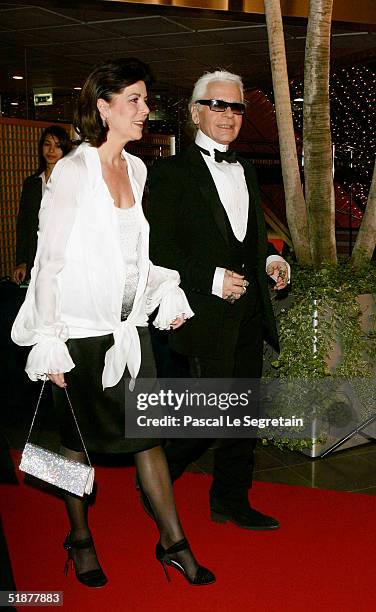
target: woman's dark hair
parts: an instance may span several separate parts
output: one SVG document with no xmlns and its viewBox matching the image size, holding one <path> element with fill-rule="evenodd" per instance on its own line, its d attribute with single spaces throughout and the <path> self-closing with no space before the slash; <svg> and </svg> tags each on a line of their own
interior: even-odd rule
<svg viewBox="0 0 376 612">
<path fill-rule="evenodd" d="M 38 145 L 38 168 L 36 174 L 38 175 L 45 171 L 47 167 L 47 163 L 43 155 L 43 147 L 45 140 L 47 136 L 51 136 L 58 141 L 58 142 L 63 154 L 63 158 L 72 148 L 72 143 L 70 138 L 68 134 L 64 128 L 56 125 L 52 125 L 44 129 L 39 140 Z"/>
<path fill-rule="evenodd" d="M 139 81 L 143 81 L 148 87 L 152 80 L 150 69 L 146 64 L 135 58 L 120 58 L 107 61 L 96 67 L 88 77 L 81 91 L 75 116 L 74 126 L 79 135 L 80 142 L 87 141 L 93 146 L 99 147 L 107 139 L 108 125 L 104 126 L 97 107 L 97 101 L 101 98 L 108 102 L 125 88 Z"/>
</svg>

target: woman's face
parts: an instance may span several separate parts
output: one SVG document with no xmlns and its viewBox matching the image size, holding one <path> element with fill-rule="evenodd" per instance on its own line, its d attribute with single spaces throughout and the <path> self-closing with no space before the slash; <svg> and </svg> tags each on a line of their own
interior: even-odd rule
<svg viewBox="0 0 376 612">
<path fill-rule="evenodd" d="M 106 121 L 109 128 L 109 133 L 125 142 L 141 139 L 144 125 L 150 110 L 146 103 L 147 97 L 146 85 L 143 81 L 139 81 L 124 88 L 119 94 L 115 94 L 109 103 L 102 99 L 98 99 L 97 106 L 102 118 Z"/>
<path fill-rule="evenodd" d="M 54 165 L 57 161 L 63 157 L 63 152 L 61 148 L 59 140 L 51 134 L 47 134 L 44 140 L 43 145 L 43 156 L 48 166 L 49 165 Z"/>
</svg>

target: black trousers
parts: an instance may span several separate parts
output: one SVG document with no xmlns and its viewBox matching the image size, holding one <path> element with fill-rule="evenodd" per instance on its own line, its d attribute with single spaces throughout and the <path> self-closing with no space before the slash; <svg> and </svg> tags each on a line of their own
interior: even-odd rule
<svg viewBox="0 0 376 612">
<path fill-rule="evenodd" d="M 245 303 L 247 307 L 238 329 L 235 345 L 230 339 L 234 334 L 234 322 L 230 315 L 226 321 L 223 333 L 223 337 L 229 336 L 229 342 L 224 341 L 223 356 L 219 359 L 189 357 L 190 372 L 192 377 L 213 378 L 260 378 L 262 371 L 263 342 L 262 319 L 258 299 Z M 252 477 L 254 462 L 254 450 L 256 443 L 256 439 L 229 438 L 218 441 L 214 454 L 213 482 L 210 491 L 210 497 L 218 499 L 228 506 L 239 507 L 248 505 L 248 491 L 252 484 Z M 213 439 L 172 439 L 166 444 L 165 451 L 172 480 L 176 480 L 185 470 L 190 463 L 198 459 L 203 453 L 213 443 Z M 225 350 L 230 344 L 231 350 Z"/>
</svg>

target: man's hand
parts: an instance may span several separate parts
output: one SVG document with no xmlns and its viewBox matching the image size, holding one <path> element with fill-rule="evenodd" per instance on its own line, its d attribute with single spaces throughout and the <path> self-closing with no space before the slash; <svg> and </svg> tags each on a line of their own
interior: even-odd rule
<svg viewBox="0 0 376 612">
<path fill-rule="evenodd" d="M 59 387 L 62 388 L 66 388 L 67 386 L 66 381 L 65 383 L 64 373 L 60 373 L 56 374 L 48 374 L 48 376 L 49 380 L 50 380 Z"/>
<path fill-rule="evenodd" d="M 247 286 L 249 285 L 248 281 L 244 277 L 244 275 L 240 275 L 232 271 L 226 270 L 223 281 L 222 298 L 226 300 L 231 303 L 233 303 L 243 295 L 245 294 Z"/>
<path fill-rule="evenodd" d="M 13 279 L 17 284 L 21 284 L 24 280 L 26 276 L 27 268 L 27 267 L 26 263 L 22 263 L 15 267 L 15 268 L 13 272 Z"/>
<path fill-rule="evenodd" d="M 276 260 L 269 263 L 266 270 L 267 274 L 275 280 L 274 290 L 280 290 L 286 288 L 289 281 L 288 274 L 288 268 L 285 261 L 280 261 Z"/>
</svg>

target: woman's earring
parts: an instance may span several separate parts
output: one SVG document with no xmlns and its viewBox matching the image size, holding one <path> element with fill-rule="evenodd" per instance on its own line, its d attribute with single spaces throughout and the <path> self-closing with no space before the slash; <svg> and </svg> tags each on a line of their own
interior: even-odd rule
<svg viewBox="0 0 376 612">
<path fill-rule="evenodd" d="M 107 123 L 106 118 L 102 117 L 102 123 L 104 128 L 108 127 L 107 126 Z"/>
</svg>

